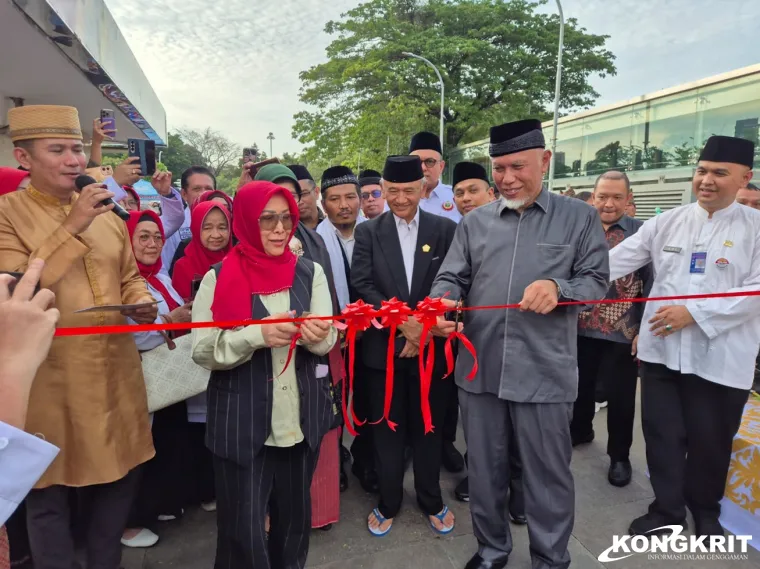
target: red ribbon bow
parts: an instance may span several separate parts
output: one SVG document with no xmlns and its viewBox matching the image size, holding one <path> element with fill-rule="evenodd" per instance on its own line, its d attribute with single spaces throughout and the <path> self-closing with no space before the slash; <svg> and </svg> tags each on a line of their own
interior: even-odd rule
<svg viewBox="0 0 760 569">
<path fill-rule="evenodd" d="M 416 309 L 416 317 L 421 323 L 423 327 L 420 339 L 419 366 L 421 397 L 421 408 L 426 434 L 433 432 L 433 428 L 429 397 L 435 356 L 434 342 L 428 342 L 428 337 L 432 328 L 437 325 L 438 317 L 444 315 L 449 309 L 440 298 L 434 299 L 428 297 L 419 302 Z M 425 357 L 425 350 L 427 346 L 427 357 Z"/>
<path fill-rule="evenodd" d="M 392 399 L 394 384 L 395 339 L 398 326 L 405 323 L 412 313 L 411 309 L 403 302 L 395 297 L 387 301 L 382 301 L 381 307 L 376 314 L 380 319 L 379 323 L 376 319 L 371 322 L 376 328 L 380 329 L 388 327 L 390 334 L 386 359 L 386 377 L 385 394 L 383 416 L 378 421 L 369 423 L 375 425 L 387 421 L 389 427 L 395 432 L 397 424 L 389 419 L 389 415 Z"/>
<path fill-rule="evenodd" d="M 358 332 L 367 330 L 371 326 L 375 311 L 372 305 L 366 304 L 362 299 L 347 305 L 341 312 L 345 323 L 335 321 L 334 325 L 340 330 L 345 330 L 348 343 L 349 386 L 343 381 L 342 413 L 347 430 L 354 436 L 358 435 L 349 418 L 347 405 L 349 393 L 353 393 L 354 385 L 355 340 Z M 351 416 L 355 425 L 362 426 L 367 420 L 361 421 L 356 417 L 353 396 L 350 405 Z"/>
</svg>

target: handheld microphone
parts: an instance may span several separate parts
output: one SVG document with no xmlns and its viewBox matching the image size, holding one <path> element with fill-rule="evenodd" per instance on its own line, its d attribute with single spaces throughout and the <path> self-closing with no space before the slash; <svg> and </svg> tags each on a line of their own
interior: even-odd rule
<svg viewBox="0 0 760 569">
<path fill-rule="evenodd" d="M 112 198 L 108 198 L 100 202 L 104 207 L 113 204 L 115 206 L 112 211 L 124 221 L 129 221 L 130 217 L 129 213 L 121 207 L 118 203 L 114 202 Z M 86 187 L 92 184 L 97 184 L 96 180 L 90 176 L 86 175 L 79 175 L 75 180 L 75 184 L 77 188 L 77 191 L 81 192 Z"/>
</svg>

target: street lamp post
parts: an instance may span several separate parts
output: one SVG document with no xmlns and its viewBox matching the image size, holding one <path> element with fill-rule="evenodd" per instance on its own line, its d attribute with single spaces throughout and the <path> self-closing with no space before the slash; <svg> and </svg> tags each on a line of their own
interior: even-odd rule
<svg viewBox="0 0 760 569">
<path fill-rule="evenodd" d="M 553 131 L 551 145 L 552 157 L 551 155 L 548 186 L 550 191 L 553 189 L 555 169 L 556 151 L 560 94 L 560 90 L 562 75 L 562 61 L 564 42 L 564 18 L 562 6 L 560 0 L 556 0 L 560 19 L 560 31 L 559 38 L 558 59 L 556 75 L 553 124 Z"/>
<path fill-rule="evenodd" d="M 444 112 L 445 90 L 443 79 L 437 67 L 427 59 L 421 56 L 408 52 L 403 52 L 404 56 L 418 59 L 424 62 L 434 70 L 439 80 L 441 93 L 440 114 L 440 124 L 439 133 L 442 149 L 444 144 Z"/>
<path fill-rule="evenodd" d="M 269 158 L 272 158 L 273 154 L 273 141 L 275 138 L 272 132 L 271 131 L 268 135 L 267 139 L 269 140 L 270 144 L 270 153 Z"/>
</svg>

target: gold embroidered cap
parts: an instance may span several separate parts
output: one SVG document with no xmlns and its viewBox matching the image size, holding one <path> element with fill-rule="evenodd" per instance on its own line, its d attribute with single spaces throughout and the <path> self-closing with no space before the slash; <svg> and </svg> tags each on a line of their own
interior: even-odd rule
<svg viewBox="0 0 760 569">
<path fill-rule="evenodd" d="M 35 139 L 54 138 L 74 139 L 79 140 L 83 138 L 77 109 L 73 107 L 53 105 L 31 105 L 9 109 L 8 115 L 9 132 L 12 142 Z"/>
</svg>

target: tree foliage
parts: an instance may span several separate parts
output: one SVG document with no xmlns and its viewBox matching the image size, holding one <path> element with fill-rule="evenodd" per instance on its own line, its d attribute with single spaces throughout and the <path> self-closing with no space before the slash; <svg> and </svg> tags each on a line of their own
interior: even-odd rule
<svg viewBox="0 0 760 569">
<path fill-rule="evenodd" d="M 294 135 L 305 145 L 304 159 L 320 167 L 339 162 L 355 166 L 380 168 L 387 153 L 406 153 L 410 135 L 423 128 L 437 133 L 440 107 L 439 83 L 432 69 L 419 60 L 403 57 L 405 51 L 429 58 L 441 71 L 445 87 L 445 148 L 486 137 L 490 125 L 529 116 L 548 119 L 554 92 L 559 26 L 558 15 L 546 15 L 536 11 L 547 0 L 369 0 L 343 15 L 342 20 L 328 22 L 324 31 L 336 37 L 327 48 L 328 61 L 301 73 L 301 100 L 311 108 L 295 115 Z M 560 108 L 569 111 L 590 107 L 598 96 L 588 81 L 594 75 L 615 74 L 614 55 L 604 47 L 608 36 L 588 34 L 573 17 L 566 22 Z"/>
<path fill-rule="evenodd" d="M 184 141 L 180 135 L 176 133 L 169 133 L 168 138 L 168 145 L 162 154 L 162 161 L 172 173 L 174 178 L 178 179 L 185 170 L 194 165 L 206 165 L 205 159 L 198 149 Z"/>
<path fill-rule="evenodd" d="M 196 150 L 202 159 L 204 165 L 216 174 L 221 174 L 227 165 L 236 163 L 242 155 L 242 148 L 220 133 L 208 127 L 202 131 L 187 128 L 179 129 L 178 133 L 183 141 Z"/>
</svg>

